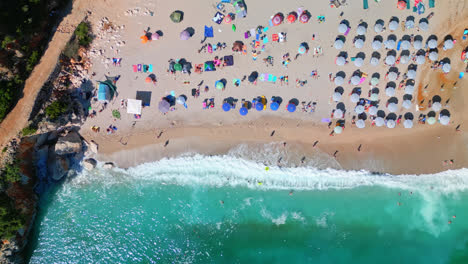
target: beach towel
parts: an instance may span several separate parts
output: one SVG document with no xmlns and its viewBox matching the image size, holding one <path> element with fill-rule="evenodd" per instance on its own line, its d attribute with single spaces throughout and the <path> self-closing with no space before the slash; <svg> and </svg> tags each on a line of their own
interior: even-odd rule
<svg viewBox="0 0 468 264">
<path fill-rule="evenodd" d="M 246 45 L 243 45 L 243 49 L 242 54 L 245 55 L 247 54 L 247 49 Z"/>
<path fill-rule="evenodd" d="M 143 65 L 143 72 L 146 73 L 148 69 L 148 65 Z"/>
<path fill-rule="evenodd" d="M 226 55 L 228 56 L 224 56 L 224 59 L 226 66 L 232 66 L 234 64 L 234 60 L 232 55 Z"/>
<path fill-rule="evenodd" d="M 264 45 L 265 44 L 269 42 L 269 40 L 267 36 L 265 36 L 263 40 Z"/>
<path fill-rule="evenodd" d="M 321 122 L 325 123 L 329 123 L 331 121 L 330 118 L 322 118 Z"/>
<path fill-rule="evenodd" d="M 277 80 L 277 76 L 273 76 L 272 82 L 275 83 Z"/>
<path fill-rule="evenodd" d="M 224 18 L 224 15 L 222 13 L 218 12 L 214 15 L 214 16 L 212 20 L 216 23 L 219 24 L 221 24 Z"/>
<path fill-rule="evenodd" d="M 400 40 L 397 45 L 397 51 L 399 51 L 401 46 L 402 41 Z"/>
<path fill-rule="evenodd" d="M 211 54 L 213 51 L 212 45 L 210 43 L 207 47 L 208 54 L 209 52 Z"/>
<path fill-rule="evenodd" d="M 214 27 L 209 27 L 205 25 L 204 31 L 204 35 L 207 39 L 209 36 L 210 38 L 214 37 L 213 28 Z"/>
<path fill-rule="evenodd" d="M 279 37 L 278 34 L 272 34 L 272 41 L 277 41 L 275 42 L 279 41 Z"/>
<path fill-rule="evenodd" d="M 429 0 L 429 8 L 434 8 L 435 6 L 435 0 Z"/>
<path fill-rule="evenodd" d="M 250 32 L 248 31 L 247 30 L 244 34 L 244 38 L 247 39 L 250 37 Z"/>
<path fill-rule="evenodd" d="M 269 30 L 269 27 L 265 27 L 263 30 L 264 34 L 265 33 Z"/>
<path fill-rule="evenodd" d="M 137 66 L 138 72 L 141 72 L 142 70 L 142 64 L 138 64 Z"/>
<path fill-rule="evenodd" d="M 150 63 L 148 71 L 151 72 L 153 72 L 153 65 L 151 64 Z"/>
<path fill-rule="evenodd" d="M 134 73 L 135 72 L 136 73 L 138 69 L 137 70 L 137 65 L 132 65 Z"/>
<path fill-rule="evenodd" d="M 368 0 L 363 0 L 363 9 L 368 9 Z"/>
<path fill-rule="evenodd" d="M 259 80 L 262 81 L 266 81 L 268 79 L 268 75 L 266 74 L 262 74 L 259 76 Z"/>
<path fill-rule="evenodd" d="M 346 37 L 350 31 L 350 27 L 349 26 L 347 30 L 344 34 Z"/>
<path fill-rule="evenodd" d="M 258 34 L 256 34 L 256 40 L 258 41 L 260 39 L 260 35 Z"/>
<path fill-rule="evenodd" d="M 367 79 L 365 77 L 362 77 L 359 84 L 361 84 Z"/>
</svg>

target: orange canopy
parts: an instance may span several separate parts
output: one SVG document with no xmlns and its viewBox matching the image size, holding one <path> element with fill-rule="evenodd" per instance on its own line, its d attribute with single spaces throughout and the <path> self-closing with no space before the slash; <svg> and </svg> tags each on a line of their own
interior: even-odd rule
<svg viewBox="0 0 468 264">
<path fill-rule="evenodd" d="M 145 35 L 144 35 L 140 37 L 141 41 L 143 44 L 148 42 L 148 37 Z"/>
</svg>

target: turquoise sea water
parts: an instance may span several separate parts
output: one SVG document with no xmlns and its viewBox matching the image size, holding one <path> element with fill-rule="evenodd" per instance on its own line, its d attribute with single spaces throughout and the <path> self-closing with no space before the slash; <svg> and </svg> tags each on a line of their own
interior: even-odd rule
<svg viewBox="0 0 468 264">
<path fill-rule="evenodd" d="M 272 167 L 267 171 L 263 164 L 227 156 L 219 157 L 194 156 L 167 160 L 146 164 L 127 170 L 97 170 L 91 173 L 85 172 L 74 178 L 65 181 L 43 197 L 37 223 L 30 244 L 30 263 L 393 263 L 468 263 L 468 170 L 449 171 L 434 175 L 408 176 L 377 175 L 366 172 L 347 172 L 336 170 L 318 170 L 311 167 L 299 168 L 284 168 Z"/>
</svg>

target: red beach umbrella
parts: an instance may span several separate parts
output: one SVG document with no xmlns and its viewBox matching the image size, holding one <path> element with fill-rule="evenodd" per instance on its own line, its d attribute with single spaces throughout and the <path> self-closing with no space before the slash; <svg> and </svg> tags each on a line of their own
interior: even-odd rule
<svg viewBox="0 0 468 264">
<path fill-rule="evenodd" d="M 272 22 L 274 26 L 276 26 L 280 25 L 283 21 L 284 18 L 282 14 L 280 13 L 278 13 L 273 17 Z"/>
<path fill-rule="evenodd" d="M 294 23 L 296 21 L 297 17 L 297 13 L 296 12 L 292 12 L 288 15 L 287 20 L 289 23 Z"/>
<path fill-rule="evenodd" d="M 406 1 L 400 0 L 399 2 L 398 0 L 397 8 L 401 10 L 404 10 L 405 9 L 407 5 Z"/>
<path fill-rule="evenodd" d="M 305 11 L 300 15 L 299 20 L 302 23 L 306 23 L 308 22 L 310 18 L 310 14 L 306 11 Z"/>
</svg>

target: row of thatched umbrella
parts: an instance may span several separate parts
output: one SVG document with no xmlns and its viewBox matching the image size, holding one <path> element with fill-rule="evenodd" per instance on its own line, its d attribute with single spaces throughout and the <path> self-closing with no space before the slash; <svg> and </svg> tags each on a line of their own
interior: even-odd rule
<svg viewBox="0 0 468 264">
<path fill-rule="evenodd" d="M 338 32 L 343 34 L 350 30 L 349 22 L 346 19 L 340 22 L 338 28 Z M 374 25 L 374 30 L 377 34 L 383 32 L 385 26 L 385 22 L 379 18 Z M 388 25 L 389 30 L 394 31 L 398 29 L 399 23 L 399 19 L 396 17 L 392 17 L 389 22 Z M 356 33 L 359 35 L 365 35 L 367 31 L 367 23 L 363 22 L 357 26 Z M 414 17 L 412 16 L 408 16 L 405 22 L 405 27 L 409 29 L 414 28 L 415 24 Z M 419 22 L 419 29 L 424 30 L 422 31 L 427 31 L 429 27 L 428 19 L 422 18 Z"/>
</svg>

